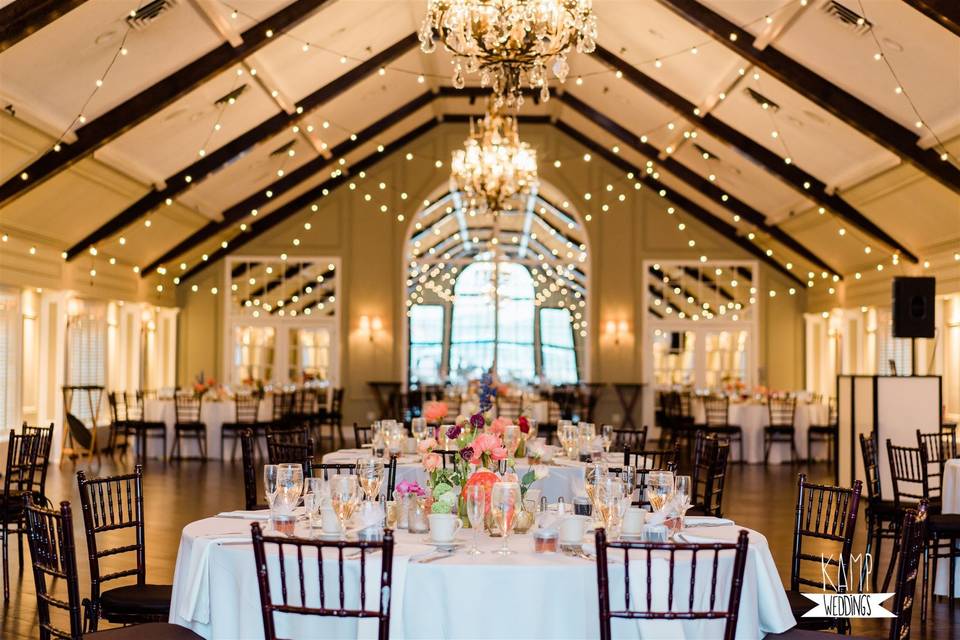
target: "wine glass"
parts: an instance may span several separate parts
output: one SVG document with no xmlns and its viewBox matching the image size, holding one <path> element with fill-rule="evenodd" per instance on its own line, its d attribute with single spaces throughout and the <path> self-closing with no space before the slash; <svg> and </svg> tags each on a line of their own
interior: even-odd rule
<svg viewBox="0 0 960 640">
<path fill-rule="evenodd" d="M 605 464 L 599 463 L 591 463 L 586 468 L 584 474 L 584 483 L 586 492 L 595 508 L 596 508 L 599 502 L 600 492 L 600 487 L 609 473 Z"/>
<path fill-rule="evenodd" d="M 339 474 L 332 477 L 329 482 L 331 490 L 331 500 L 334 511 L 340 523 L 344 540 L 346 537 L 347 523 L 352 516 L 359 500 L 359 491 L 356 477 L 348 474 Z"/>
<path fill-rule="evenodd" d="M 304 481 L 303 466 L 299 463 L 284 463 L 278 465 L 277 474 L 277 491 L 275 501 L 275 506 L 280 513 L 287 514 L 292 513 L 300 499 L 302 494 Z"/>
<path fill-rule="evenodd" d="M 557 420 L 557 435 L 563 449 L 564 453 L 566 453 L 569 447 L 568 442 L 569 429 L 568 429 L 572 422 L 568 420 Z"/>
<path fill-rule="evenodd" d="M 524 436 L 528 443 L 536 439 L 538 435 L 538 422 L 531 418 L 527 418 L 528 428 L 528 432 Z"/>
<path fill-rule="evenodd" d="M 664 507 L 672 494 L 674 489 L 674 480 L 672 472 L 655 470 L 648 473 L 646 490 L 647 498 L 651 505 L 653 511 L 659 511 Z"/>
<path fill-rule="evenodd" d="M 425 418 L 420 417 L 411 419 L 411 431 L 418 445 L 426 437 L 428 430 L 427 422 Z"/>
<path fill-rule="evenodd" d="M 365 496 L 369 500 L 374 500 L 379 494 L 380 488 L 383 481 L 384 471 L 384 463 L 381 459 L 373 458 L 361 458 L 356 461 L 356 474 L 361 488 Z"/>
<path fill-rule="evenodd" d="M 613 425 L 607 424 L 603 424 L 601 430 L 602 440 L 605 452 L 608 454 L 613 443 Z"/>
<path fill-rule="evenodd" d="M 277 492 L 277 477 L 278 465 L 274 464 L 265 464 L 263 467 L 264 482 L 265 490 L 265 496 L 268 506 L 272 511 Z"/>
<path fill-rule="evenodd" d="M 636 488 L 636 482 L 637 474 L 635 466 L 626 465 L 621 468 L 620 476 L 624 484 L 624 490 L 625 498 L 632 502 L 633 494 Z"/>
<path fill-rule="evenodd" d="M 677 475 L 674 480 L 674 496 L 682 503 L 688 503 L 691 499 L 691 476 L 687 475 Z"/>
<path fill-rule="evenodd" d="M 518 425 L 506 425 L 502 438 L 503 440 L 503 445 L 507 452 L 509 457 L 513 458 L 519 444 L 521 437 L 520 429 Z"/>
<path fill-rule="evenodd" d="M 479 534 L 479 530 L 483 528 L 486 511 L 486 489 L 484 485 L 480 484 L 466 486 L 466 508 L 467 514 L 470 524 L 473 529 L 473 540 L 471 548 L 466 552 L 470 555 L 479 555 L 483 553 L 477 546 L 477 542 Z"/>
<path fill-rule="evenodd" d="M 493 485 L 491 495 L 491 514 L 500 528 L 503 539 L 503 546 L 495 553 L 506 556 L 515 553 L 509 549 L 508 541 L 510 532 L 514 523 L 515 515 L 521 504 L 521 497 L 519 484 L 515 482 L 498 482 Z"/>
</svg>

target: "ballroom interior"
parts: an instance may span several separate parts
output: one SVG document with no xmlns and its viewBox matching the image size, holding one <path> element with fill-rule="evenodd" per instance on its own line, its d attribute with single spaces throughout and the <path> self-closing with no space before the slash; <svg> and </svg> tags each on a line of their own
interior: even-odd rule
<svg viewBox="0 0 960 640">
<path fill-rule="evenodd" d="M 941 0 L 0 0 L 0 450 L 5 598 L 0 629 L 4 638 L 261 638 L 265 637 L 626 638 L 943 638 L 960 635 L 960 473 L 955 430 L 960 417 L 960 6 Z M 722 593 L 741 614 L 710 619 L 622 616 L 624 573 L 629 608 L 634 565 L 614 555 L 633 545 L 664 553 L 663 527 L 681 555 L 711 544 L 723 546 Z M 291 553 L 318 554 L 340 571 L 340 606 L 317 616 L 269 609 L 278 592 L 273 537 L 309 541 Z M 803 592 L 893 594 L 888 617 L 805 617 Z M 867 551 L 871 575 L 838 588 L 797 579 L 804 554 L 835 554 L 857 567 Z M 120 520 L 132 517 L 133 585 L 119 597 L 108 573 L 130 565 L 90 545 L 111 532 L 112 486 Z M 297 525 L 259 489 L 276 464 L 297 467 Z M 319 525 L 331 471 L 354 486 L 356 513 Z M 343 571 L 348 579 L 389 595 L 371 620 L 345 614 Z M 443 590 L 472 584 L 489 593 L 496 620 L 464 622 L 465 602 Z M 497 477 L 479 527 L 469 514 L 471 475 Z M 409 484 L 426 493 L 430 526 L 413 538 L 417 498 L 394 491 Z M 393 557 L 392 585 L 349 572 Z M 450 551 L 438 541 L 444 499 L 458 531 Z M 665 472 L 673 484 L 662 509 L 645 481 Z M 379 460 L 374 491 L 363 482 L 360 458 Z M 585 525 L 575 551 L 563 539 L 575 518 Z M 841 533 L 818 530 L 823 502 Z M 559 531 L 561 554 L 538 553 Z M 518 486 L 509 510 L 490 503 Z M 72 528 L 72 574 L 62 537 Z M 613 516 L 599 496 L 620 495 Z M 418 556 L 425 538 L 440 555 Z M 630 515 L 647 524 L 629 535 Z"/>
</svg>

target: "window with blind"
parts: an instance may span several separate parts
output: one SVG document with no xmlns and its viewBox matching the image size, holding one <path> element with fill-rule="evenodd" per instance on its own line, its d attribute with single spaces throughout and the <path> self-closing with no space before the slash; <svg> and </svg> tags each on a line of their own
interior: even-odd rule
<svg viewBox="0 0 960 640">
<path fill-rule="evenodd" d="M 16 294 L 0 292 L 0 425 L 5 426 L 15 424 L 18 417 L 12 415 L 15 387 L 17 359 L 18 351 L 15 346 L 17 315 L 17 301 Z"/>
<path fill-rule="evenodd" d="M 443 357 L 444 337 L 444 308 L 440 305 L 418 305 L 411 306 L 409 314 L 409 332 L 410 338 L 409 361 L 409 376 L 411 382 L 430 383 L 440 383 Z"/>
<path fill-rule="evenodd" d="M 545 308 L 540 311 L 540 321 L 542 365 L 543 377 L 553 384 L 579 383 L 575 346 L 570 312 L 566 309 L 560 308 Z"/>
<path fill-rule="evenodd" d="M 66 386 L 104 386 L 106 379 L 106 359 L 107 325 L 102 313 L 84 313 L 69 319 L 67 330 L 67 359 Z M 89 401 L 86 393 L 74 392 L 69 411 L 85 423 L 92 418 Z"/>
<path fill-rule="evenodd" d="M 879 321 L 880 327 L 878 331 L 878 375 L 912 375 L 912 368 L 911 340 L 907 338 L 894 338 L 893 333 L 892 318 L 888 315 Z"/>
</svg>

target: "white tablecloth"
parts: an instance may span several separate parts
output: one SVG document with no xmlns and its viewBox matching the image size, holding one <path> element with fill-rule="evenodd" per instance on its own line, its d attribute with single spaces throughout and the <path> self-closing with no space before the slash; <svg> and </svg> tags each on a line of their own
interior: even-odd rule
<svg viewBox="0 0 960 640">
<path fill-rule="evenodd" d="M 475 558 L 461 553 L 430 563 L 410 562 L 411 557 L 431 549 L 422 542 L 424 536 L 398 531 L 396 536 L 390 636 L 395 640 L 421 638 L 593 638 L 598 636 L 598 605 L 595 562 L 556 554 L 534 554 L 531 534 L 510 537 L 510 547 L 519 552 L 507 558 L 489 553 L 501 542 L 482 535 L 480 547 L 488 552 Z M 186 525 L 182 534 L 173 586 L 170 621 L 190 628 L 205 638 L 238 640 L 263 637 L 260 602 L 252 550 L 249 540 L 249 520 L 210 518 Z M 780 633 L 795 624 L 765 537 L 750 531 L 750 548 L 740 605 L 737 638 L 760 639 L 767 633 Z M 278 631 L 282 637 L 311 638 L 373 638 L 376 629 L 349 619 L 283 616 Z M 648 621 L 616 621 L 612 633 L 619 638 L 722 638 L 722 622 L 704 623 Z M 690 529 L 688 533 L 724 541 L 735 541 L 739 526 Z M 622 602 L 623 565 L 610 565 L 611 602 Z M 722 555 L 717 602 L 726 602 L 731 553 Z M 643 562 L 630 564 L 632 592 L 642 596 L 645 583 Z M 319 602 L 316 562 L 304 557 L 314 580 L 307 580 L 307 603 Z M 367 595 L 377 594 L 378 555 L 372 555 L 367 564 Z M 654 562 L 656 598 L 662 597 L 667 578 L 666 561 Z M 347 561 L 347 579 L 358 585 L 359 561 Z M 295 573 L 288 575 L 292 602 L 300 602 Z M 686 597 L 688 580 L 674 592 L 678 601 Z M 357 601 L 357 586 L 347 587 L 347 602 Z M 709 591 L 709 581 L 697 580 L 705 600 Z M 336 580 L 336 563 L 333 559 L 326 578 Z M 338 599 L 336 584 L 329 582 L 328 597 Z M 467 541 L 473 531 L 464 529 L 456 537 Z M 288 572 L 296 559 L 288 555 Z M 275 551 L 270 560 L 277 562 Z"/>
<path fill-rule="evenodd" d="M 222 424 L 236 421 L 235 403 L 231 400 L 225 401 L 210 401 L 204 400 L 201 406 L 201 419 L 206 426 L 206 442 L 207 458 L 218 459 L 222 458 L 221 445 L 221 436 Z M 176 419 L 173 399 L 146 399 L 144 403 L 145 420 L 165 422 L 166 426 L 168 448 L 164 455 L 169 455 L 174 441 L 174 427 Z M 181 437 L 181 455 L 185 457 L 199 457 L 198 445 L 193 436 Z M 260 403 L 258 420 L 265 422 L 272 420 L 272 403 L 269 397 Z M 239 458 L 239 445 L 237 445 L 237 455 Z M 230 451 L 226 456 L 230 458 Z M 233 448 L 229 442 L 228 447 Z"/>
<path fill-rule="evenodd" d="M 942 482 L 942 514 L 960 514 L 960 459 L 946 460 Z M 939 561 L 935 589 L 937 595 L 947 595 L 949 591 L 949 561 L 945 559 Z M 955 589 L 953 597 L 960 597 L 960 562 L 956 562 Z"/>
<path fill-rule="evenodd" d="M 743 440 L 743 459 L 749 463 L 764 463 L 764 429 L 769 423 L 768 405 L 755 403 L 731 403 L 729 407 L 729 417 L 730 423 L 741 427 Z M 830 413 L 827 405 L 802 402 L 796 404 L 795 421 L 795 444 L 800 457 L 805 458 L 807 454 L 807 429 L 812 424 L 826 424 Z M 775 443 L 771 446 L 769 463 L 778 463 L 789 461 L 790 453 L 787 443 Z M 698 424 L 705 424 L 705 410 L 703 400 L 695 397 L 693 404 L 694 421 Z M 820 445 L 817 458 L 825 459 L 827 451 L 825 445 Z M 731 456 L 735 461 L 740 454 L 739 449 L 734 443 L 731 450 Z"/>
<path fill-rule="evenodd" d="M 548 467 L 550 475 L 533 483 L 532 488 L 541 490 L 551 504 L 561 497 L 569 504 L 575 496 L 585 495 L 584 480 L 585 463 L 558 458 Z M 397 466 L 397 483 L 405 481 L 416 481 L 426 489 L 427 483 L 427 474 L 416 456 L 407 455 L 401 458 Z M 358 458 L 371 456 L 370 449 L 343 449 L 323 455 L 322 459 L 323 463 L 332 463 L 355 462 Z M 606 454 L 606 459 L 610 466 L 621 466 L 623 461 L 622 454 Z M 516 464 L 517 471 L 521 476 L 529 469 L 529 465 L 524 461 Z"/>
</svg>

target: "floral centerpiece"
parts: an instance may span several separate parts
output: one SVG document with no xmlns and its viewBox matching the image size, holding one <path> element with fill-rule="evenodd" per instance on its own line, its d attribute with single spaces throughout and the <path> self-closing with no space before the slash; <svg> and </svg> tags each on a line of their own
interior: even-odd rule
<svg viewBox="0 0 960 640">
<path fill-rule="evenodd" d="M 422 415 L 428 424 L 435 426 L 441 424 L 444 419 L 447 415 L 449 411 L 448 405 L 444 402 L 440 401 L 431 401 L 424 404 Z"/>
<path fill-rule="evenodd" d="M 193 385 L 193 390 L 196 397 L 198 398 L 202 397 L 210 391 L 216 388 L 217 384 L 214 378 L 205 378 L 204 374 L 202 371 L 195 379 Z"/>
<path fill-rule="evenodd" d="M 467 485 L 481 483 L 487 487 L 487 509 L 489 510 L 490 492 L 493 484 L 500 479 L 496 472 L 501 472 L 504 480 L 514 480 L 520 484 L 522 497 L 533 483 L 546 475 L 546 467 L 532 468 L 518 479 L 511 454 L 504 445 L 503 433 L 513 423 L 507 418 L 492 418 L 491 411 L 497 391 L 493 384 L 492 376 L 488 373 L 481 378 L 478 411 L 469 417 L 460 415 L 444 434 L 446 441 L 446 451 L 456 451 L 455 456 L 445 464 L 436 438 L 426 438 L 418 446 L 422 464 L 428 475 L 428 483 L 434 502 L 432 508 L 434 512 L 448 513 L 456 510 L 465 521 L 465 492 Z"/>
</svg>

